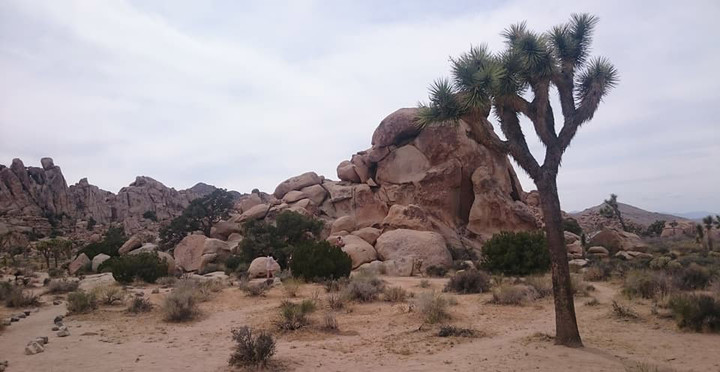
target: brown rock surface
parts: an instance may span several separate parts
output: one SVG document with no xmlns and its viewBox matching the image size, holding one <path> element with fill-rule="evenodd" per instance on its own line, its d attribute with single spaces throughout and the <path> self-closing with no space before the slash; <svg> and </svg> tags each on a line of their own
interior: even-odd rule
<svg viewBox="0 0 720 372">
<path fill-rule="evenodd" d="M 383 233 L 377 240 L 375 247 L 377 251 L 379 258 L 384 261 L 391 260 L 405 265 L 416 261 L 421 260 L 423 270 L 430 266 L 438 266 L 446 268 L 450 267 L 452 263 L 452 258 L 446 246 L 445 239 L 438 233 L 426 231 L 418 231 L 403 229 L 399 229 Z"/>
<path fill-rule="evenodd" d="M 205 242 L 208 238 L 203 235 L 188 235 L 174 248 L 174 258 L 176 266 L 184 272 L 198 271 L 201 266 L 201 261 L 205 246 Z"/>
</svg>

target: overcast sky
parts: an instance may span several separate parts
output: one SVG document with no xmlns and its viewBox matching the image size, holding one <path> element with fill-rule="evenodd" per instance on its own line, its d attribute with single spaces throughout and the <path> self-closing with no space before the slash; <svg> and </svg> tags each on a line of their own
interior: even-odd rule
<svg viewBox="0 0 720 372">
<path fill-rule="evenodd" d="M 589 12 L 600 17 L 592 53 L 610 58 L 620 71 L 621 83 L 604 101 L 592 122 L 582 127 L 564 158 L 559 178 L 562 208 L 569 211 L 596 205 L 611 192 L 619 194 L 621 201 L 654 211 L 720 211 L 720 131 L 717 124 L 720 113 L 720 45 L 717 22 L 720 17 L 719 1 L 563 1 L 558 2 L 516 1 L 176 1 L 50 1 L 0 0 L 0 164 L 8 165 L 15 156 L 27 165 L 39 166 L 40 157 L 52 156 L 71 185 L 83 177 L 102 188 L 115 192 L 143 174 L 181 190 L 200 181 L 247 193 L 255 187 L 271 192 L 281 180 L 311 170 L 335 179 L 335 165 L 369 146 L 373 130 L 387 114 L 426 99 L 429 82 L 449 72 L 448 57 L 458 55 L 474 44 L 485 43 L 497 51 L 503 44 L 499 33 L 509 24 L 524 20 L 538 32 L 567 20 L 572 12 Z M 543 149 L 527 126 L 534 153 L 541 157 Z M 531 180 L 521 173 L 524 189 L 534 189 Z"/>
</svg>

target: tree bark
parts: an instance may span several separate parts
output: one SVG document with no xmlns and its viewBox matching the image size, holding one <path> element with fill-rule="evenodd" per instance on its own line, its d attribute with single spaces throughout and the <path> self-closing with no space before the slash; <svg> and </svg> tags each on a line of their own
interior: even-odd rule
<svg viewBox="0 0 720 372">
<path fill-rule="evenodd" d="M 562 218 L 556 182 L 556 172 L 544 171 L 536 183 L 540 198 L 551 261 L 553 289 L 556 321 L 556 331 L 555 344 L 571 347 L 583 347 L 578 328 L 571 285 L 571 281 L 562 225 Z"/>
</svg>

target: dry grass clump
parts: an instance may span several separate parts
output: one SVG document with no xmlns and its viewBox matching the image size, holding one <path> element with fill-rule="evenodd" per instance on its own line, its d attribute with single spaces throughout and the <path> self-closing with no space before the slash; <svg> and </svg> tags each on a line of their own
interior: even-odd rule
<svg viewBox="0 0 720 372">
<path fill-rule="evenodd" d="M 246 295 L 250 297 L 256 297 L 265 296 L 266 292 L 270 289 L 270 286 L 265 282 L 255 284 L 251 284 L 246 280 L 242 280 L 239 285 L 240 289 L 245 292 Z"/>
<path fill-rule="evenodd" d="M 275 354 L 276 348 L 276 343 L 272 336 L 268 333 L 264 332 L 260 332 L 257 336 L 253 336 L 252 330 L 248 327 L 240 327 L 242 328 L 232 330 L 232 338 L 236 344 L 233 352 L 228 362 L 231 366 L 242 366 L 265 367 L 270 359 Z"/>
<path fill-rule="evenodd" d="M 348 278 L 343 277 L 338 279 L 328 280 L 323 282 L 323 285 L 327 293 L 335 292 L 338 292 L 342 290 L 346 287 L 349 282 Z"/>
<path fill-rule="evenodd" d="M 387 302 L 394 302 L 392 303 L 400 302 L 404 302 L 410 295 L 405 289 L 395 286 L 397 287 L 389 287 L 384 290 L 383 295 L 383 300 Z"/>
<path fill-rule="evenodd" d="M 591 299 L 585 302 L 585 305 L 588 306 L 596 306 L 600 304 L 596 297 L 592 297 Z"/>
<path fill-rule="evenodd" d="M 602 281 L 606 281 L 610 278 L 610 273 L 605 267 L 597 266 L 591 266 L 586 268 L 583 274 L 583 280 L 593 282 Z"/>
<path fill-rule="evenodd" d="M 374 274 L 366 273 L 361 273 L 360 275 L 356 275 L 350 279 L 350 280 L 343 290 L 343 294 L 347 299 L 362 302 L 370 302 L 375 301 L 384 290 L 385 286 L 385 282 Z"/>
<path fill-rule="evenodd" d="M 7 282 L 2 282 L 0 285 L 0 300 L 4 301 L 6 306 L 10 308 L 16 308 L 34 306 L 38 306 L 39 302 L 38 297 L 20 287 Z"/>
<path fill-rule="evenodd" d="M 344 308 L 345 306 L 345 300 L 342 295 L 338 294 L 330 294 L 327 296 L 327 300 L 329 307 L 333 310 L 340 310 Z"/>
<path fill-rule="evenodd" d="M 486 272 L 475 270 L 469 270 L 465 271 L 459 272 L 452 276 L 444 289 L 445 292 L 452 292 L 464 294 L 487 292 L 491 287 L 491 278 Z"/>
<path fill-rule="evenodd" d="M 450 319 L 451 317 L 447 310 L 449 304 L 446 297 L 433 291 L 434 292 L 427 292 L 420 294 L 417 298 L 415 303 L 418 310 L 424 317 L 425 322 L 432 324 L 438 323 Z"/>
<path fill-rule="evenodd" d="M 143 297 L 136 297 L 131 300 L 129 305 L 127 311 L 135 314 L 147 312 L 151 311 L 153 307 L 152 303 L 147 299 Z"/>
<path fill-rule="evenodd" d="M 288 297 L 296 297 L 302 283 L 302 281 L 298 279 L 290 277 L 282 281 L 283 289 L 285 293 Z"/>
<path fill-rule="evenodd" d="M 674 372 L 675 370 L 671 368 L 663 368 L 644 362 L 634 362 L 625 366 L 625 372 Z"/>
<path fill-rule="evenodd" d="M 90 312 L 94 310 L 98 307 L 96 295 L 93 293 L 88 293 L 81 291 L 76 291 L 68 294 L 67 301 L 67 308 L 69 312 L 74 314 L 85 313 Z"/>
<path fill-rule="evenodd" d="M 72 292 L 77 290 L 79 286 L 79 281 L 62 279 L 57 280 L 53 279 L 47 284 L 47 288 L 46 293 L 51 294 L 60 294 Z"/>
<path fill-rule="evenodd" d="M 437 336 L 442 337 L 475 337 L 480 336 L 478 332 L 472 329 L 466 328 L 461 328 L 453 326 L 446 325 L 441 327 L 437 335 Z"/>
<path fill-rule="evenodd" d="M 323 322 L 322 329 L 328 332 L 337 332 L 339 329 L 338 323 L 336 318 L 333 313 L 327 312 L 323 318 Z"/>
<path fill-rule="evenodd" d="M 623 294 L 630 298 L 638 297 L 650 299 L 670 293 L 672 286 L 670 277 L 666 274 L 662 272 L 652 272 L 645 270 L 633 270 L 628 273 L 624 281 L 623 288 Z"/>
<path fill-rule="evenodd" d="M 573 295 L 581 297 L 586 297 L 590 296 L 590 292 L 595 291 L 595 287 L 591 284 L 585 283 L 580 275 L 571 275 L 571 287 Z"/>
<path fill-rule="evenodd" d="M 196 281 L 189 280 L 178 281 L 178 285 L 165 298 L 162 307 L 164 315 L 164 320 L 172 322 L 182 322 L 191 320 L 197 317 L 199 313 L 197 304 L 202 301 L 205 295 L 199 288 Z"/>
<path fill-rule="evenodd" d="M 170 276 L 163 276 L 165 277 L 161 277 L 156 280 L 156 283 L 162 286 L 163 287 L 173 287 L 176 283 L 178 281 L 176 277 Z"/>
<path fill-rule="evenodd" d="M 106 305 L 112 305 L 123 302 L 125 298 L 125 293 L 122 288 L 116 286 L 110 285 L 96 287 L 92 292 L 100 303 Z"/>
<path fill-rule="evenodd" d="M 431 286 L 430 282 L 426 279 L 422 279 L 419 284 L 419 287 L 422 288 L 427 289 L 425 288 L 430 288 Z"/>
<path fill-rule="evenodd" d="M 528 286 L 534 288 L 537 293 L 538 298 L 542 298 L 552 296 L 553 292 L 552 281 L 549 276 L 531 276 L 526 278 L 525 283 Z"/>
<path fill-rule="evenodd" d="M 679 294 L 671 297 L 669 301 L 669 306 L 677 323 L 678 327 L 691 330 L 697 332 L 705 331 L 710 332 L 720 332 L 720 300 L 712 296 L 704 294 Z"/>
<path fill-rule="evenodd" d="M 631 320 L 638 319 L 639 315 L 631 308 L 627 306 L 622 305 L 615 301 L 612 301 L 612 312 L 615 317 L 622 319 L 627 319 Z"/>
<path fill-rule="evenodd" d="M 540 297 L 537 291 L 533 287 L 526 285 L 506 285 L 504 284 L 493 289 L 493 303 L 504 305 L 521 305 L 535 300 Z"/>
<path fill-rule="evenodd" d="M 316 309 L 316 305 L 314 301 L 307 298 L 300 303 L 294 303 L 286 300 L 282 302 L 279 309 L 280 311 L 280 317 L 276 324 L 279 329 L 284 330 L 295 330 L 305 326 L 310 323 L 307 315 L 315 311 Z"/>
</svg>

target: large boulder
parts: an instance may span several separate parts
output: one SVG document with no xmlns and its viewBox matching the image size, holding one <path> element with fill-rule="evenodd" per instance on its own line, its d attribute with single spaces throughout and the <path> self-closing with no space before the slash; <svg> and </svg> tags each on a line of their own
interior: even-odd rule
<svg viewBox="0 0 720 372">
<path fill-rule="evenodd" d="M 262 219 L 267 215 L 270 208 L 269 204 L 260 204 L 252 207 L 246 211 L 242 213 L 239 219 L 240 221 L 255 220 Z"/>
<path fill-rule="evenodd" d="M 413 145 L 406 145 L 399 148 L 394 151 L 384 159 L 378 163 L 377 174 L 377 182 L 384 183 L 400 184 L 417 182 L 425 178 L 426 174 L 430 167 L 429 159 Z"/>
<path fill-rule="evenodd" d="M 379 229 L 371 227 L 365 227 L 355 231 L 351 234 L 361 238 L 373 246 L 376 242 L 378 237 L 381 235 L 382 231 Z"/>
<path fill-rule="evenodd" d="M 307 196 L 304 192 L 295 190 L 289 192 L 282 198 L 282 202 L 290 204 L 299 201 L 299 200 L 307 198 Z"/>
<path fill-rule="evenodd" d="M 344 245 L 341 249 L 350 256 L 352 260 L 352 267 L 354 269 L 365 263 L 371 262 L 377 260 L 377 253 L 373 246 L 358 236 L 350 235 L 343 236 Z"/>
<path fill-rule="evenodd" d="M 176 266 L 182 271 L 187 272 L 197 271 L 200 269 L 202 257 L 205 247 L 205 242 L 208 238 L 203 235 L 188 235 L 177 245 L 174 251 L 174 257 Z"/>
<path fill-rule="evenodd" d="M 613 228 L 605 228 L 590 236 L 588 244 L 592 246 L 603 246 L 613 255 L 619 251 L 631 251 L 646 252 L 649 246 L 638 236 L 632 233 Z"/>
<path fill-rule="evenodd" d="M 234 233 L 241 233 L 242 229 L 241 224 L 227 221 L 220 221 L 213 226 L 211 232 L 211 236 L 218 239 L 227 240 L 228 236 Z"/>
<path fill-rule="evenodd" d="M 137 235 L 133 235 L 119 248 L 118 252 L 121 256 L 122 255 L 126 254 L 133 250 L 141 247 L 143 243 L 141 237 Z"/>
<path fill-rule="evenodd" d="M 302 193 L 306 195 L 315 205 L 321 205 L 326 198 L 327 194 L 327 190 L 324 189 L 322 185 L 318 184 L 319 185 L 312 185 L 301 189 Z"/>
<path fill-rule="evenodd" d="M 331 234 L 335 234 L 340 231 L 344 231 L 349 232 L 355 231 L 357 226 L 355 218 L 352 216 L 343 216 L 333 221 L 331 229 Z"/>
<path fill-rule="evenodd" d="M 174 275 L 177 269 L 174 258 L 168 253 L 167 252 L 157 251 L 156 253 L 161 260 L 165 260 L 166 263 L 167 261 L 168 267 L 168 275 Z"/>
<path fill-rule="evenodd" d="M 423 209 L 417 205 L 411 204 L 406 206 L 397 204 L 390 207 L 389 211 L 382 223 L 383 227 L 410 229 L 413 230 L 432 230 L 432 225 Z"/>
<path fill-rule="evenodd" d="M 419 133 L 420 129 L 416 122 L 418 108 L 403 108 L 394 112 L 383 119 L 373 134 L 371 144 L 378 147 L 388 146 L 398 144 L 405 140 L 410 139 Z"/>
<path fill-rule="evenodd" d="M 103 254 L 102 253 L 97 255 L 92 259 L 92 270 L 93 272 L 97 272 L 100 265 L 104 262 L 111 258 L 109 255 Z"/>
<path fill-rule="evenodd" d="M 276 198 L 280 199 L 286 195 L 289 191 L 298 190 L 313 185 L 322 184 L 322 179 L 314 172 L 308 172 L 297 176 L 293 177 L 286 180 L 279 184 L 276 188 L 273 194 Z"/>
<path fill-rule="evenodd" d="M 68 269 L 70 274 L 70 275 L 74 275 L 81 269 L 86 267 L 91 266 L 91 261 L 85 253 L 81 253 L 76 259 L 71 262 Z"/>
<path fill-rule="evenodd" d="M 253 260 L 250 265 L 248 269 L 248 274 L 250 278 L 265 277 L 267 274 L 267 257 L 258 257 Z M 273 259 L 271 257 L 272 261 L 271 266 L 274 273 L 278 273 L 281 269 L 280 265 Z"/>
<path fill-rule="evenodd" d="M 413 264 L 422 260 L 422 269 L 432 266 L 437 266 L 445 268 L 449 268 L 452 263 L 452 257 L 446 246 L 445 239 L 438 233 L 426 231 L 418 231 L 403 229 L 399 229 L 383 233 L 377 240 L 375 248 L 381 260 L 385 261 L 390 260 L 400 264 L 405 267 L 410 267 L 410 273 L 407 269 L 402 271 L 401 275 L 411 275 Z"/>
<path fill-rule="evenodd" d="M 204 243 L 203 254 L 215 254 L 217 258 L 223 260 L 232 255 L 232 249 L 228 243 L 219 239 L 207 238 Z"/>
<path fill-rule="evenodd" d="M 345 160 L 338 165 L 336 169 L 338 178 L 342 181 L 346 181 L 354 183 L 359 183 L 361 180 L 357 172 L 354 164 L 349 161 Z"/>
</svg>

